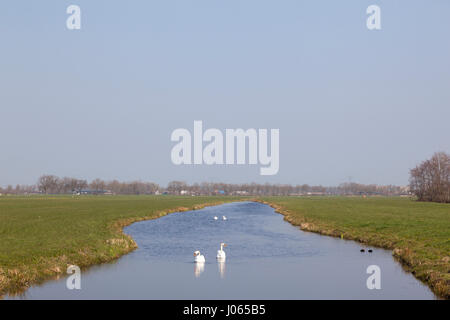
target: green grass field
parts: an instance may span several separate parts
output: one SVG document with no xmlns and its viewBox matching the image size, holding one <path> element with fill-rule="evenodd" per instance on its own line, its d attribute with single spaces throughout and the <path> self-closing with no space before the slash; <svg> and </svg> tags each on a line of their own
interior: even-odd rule
<svg viewBox="0 0 450 320">
<path fill-rule="evenodd" d="M 420 202 L 405 198 L 396 198 L 376 197 L 369 198 L 353 197 L 271 197 L 262 199 L 271 204 L 285 215 L 286 220 L 306 230 L 328 235 L 355 240 L 376 246 L 394 250 L 394 254 L 415 276 L 429 285 L 435 293 L 442 297 L 450 298 L 450 204 L 444 204 Z"/>
<path fill-rule="evenodd" d="M 122 227 L 135 221 L 160 217 L 168 212 L 197 209 L 206 204 L 216 204 L 221 202 L 241 200 L 243 198 L 219 197 L 128 196 L 83 196 L 79 197 L 63 196 L 36 196 L 32 197 L 0 197 L 0 294 L 19 292 L 30 285 L 63 274 L 70 263 L 82 267 L 111 261 L 136 248 L 135 242 L 121 232 Z M 269 197 L 260 199 L 271 204 L 284 214 L 289 222 L 303 229 L 333 236 L 339 236 L 394 250 L 397 257 L 420 279 L 429 284 L 433 291 L 443 297 L 450 298 L 450 204 L 423 203 L 401 198 L 287 197 Z"/>
<path fill-rule="evenodd" d="M 21 291 L 30 285 L 64 273 L 69 263 L 82 267 L 110 261 L 136 248 L 134 241 L 120 232 L 122 227 L 134 221 L 159 217 L 169 211 L 181 211 L 200 207 L 204 204 L 214 204 L 225 201 L 237 200 L 239 198 L 209 197 L 142 196 L 83 196 L 79 197 L 65 196 L 35 196 L 31 197 L 0 197 L 0 293 Z"/>
</svg>

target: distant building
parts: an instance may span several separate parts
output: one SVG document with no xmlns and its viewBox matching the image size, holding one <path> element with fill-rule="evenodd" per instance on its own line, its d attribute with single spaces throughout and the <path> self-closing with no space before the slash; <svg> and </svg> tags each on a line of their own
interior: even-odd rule
<svg viewBox="0 0 450 320">
<path fill-rule="evenodd" d="M 113 195 L 114 193 L 110 190 L 98 190 L 86 189 L 82 189 L 77 192 L 78 195 Z"/>
</svg>

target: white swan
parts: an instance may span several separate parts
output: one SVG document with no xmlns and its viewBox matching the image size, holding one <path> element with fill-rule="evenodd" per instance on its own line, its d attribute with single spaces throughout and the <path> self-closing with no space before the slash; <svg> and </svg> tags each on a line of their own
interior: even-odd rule
<svg viewBox="0 0 450 320">
<path fill-rule="evenodd" d="M 205 261 L 205 257 L 202 255 L 201 255 L 200 251 L 195 251 L 194 254 L 194 262 L 199 263 L 204 263 Z"/>
<path fill-rule="evenodd" d="M 226 218 L 228 217 L 224 216 L 221 218 L 225 221 L 228 219 Z"/>
<path fill-rule="evenodd" d="M 226 255 L 224 250 L 222 249 L 227 246 L 226 245 L 225 243 L 221 243 L 220 246 L 220 250 L 217 251 L 217 255 L 216 258 L 221 260 L 225 260 L 226 259 Z"/>
<path fill-rule="evenodd" d="M 214 220 L 218 220 L 218 217 L 216 216 L 215 215 Z"/>
</svg>

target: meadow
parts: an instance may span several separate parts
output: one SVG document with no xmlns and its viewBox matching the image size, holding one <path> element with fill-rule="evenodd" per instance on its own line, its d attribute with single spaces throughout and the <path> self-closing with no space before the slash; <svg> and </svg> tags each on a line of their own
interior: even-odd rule
<svg viewBox="0 0 450 320">
<path fill-rule="evenodd" d="M 136 248 L 136 243 L 122 232 L 123 227 L 136 221 L 157 218 L 170 212 L 200 209 L 206 205 L 243 200 L 241 197 L 139 196 L 35 196 L 24 197 L 3 196 L 0 200 L 0 295 L 6 293 L 19 293 L 31 285 L 60 276 L 64 276 L 68 265 L 75 264 L 82 268 L 111 261 Z M 427 283 L 436 294 L 445 298 L 450 298 L 450 204 L 443 204 L 419 202 L 404 198 L 370 197 L 264 197 L 254 199 L 269 204 L 285 216 L 286 220 L 304 230 L 359 241 L 368 245 L 392 249 L 395 257 L 418 278 Z"/>
<path fill-rule="evenodd" d="M 369 245 L 393 250 L 393 255 L 402 262 L 403 266 L 417 278 L 428 284 L 439 297 L 450 298 L 450 205 L 426 202 L 420 202 L 407 198 L 391 197 L 269 197 L 259 200 L 271 205 L 279 212 L 285 215 L 286 220 L 304 230 L 331 236 L 358 241 Z"/>
</svg>

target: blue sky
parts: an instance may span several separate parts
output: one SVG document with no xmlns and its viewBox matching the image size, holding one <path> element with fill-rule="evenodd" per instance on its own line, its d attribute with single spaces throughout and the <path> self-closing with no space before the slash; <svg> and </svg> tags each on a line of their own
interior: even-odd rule
<svg viewBox="0 0 450 320">
<path fill-rule="evenodd" d="M 197 181 L 256 182 L 335 185 L 350 180 L 365 183 L 405 185 L 408 181 L 408 170 L 437 151 L 450 151 L 450 18 L 450 2 L 445 0 L 423 1 L 345 1 L 253 0 L 67 1 L 5 1 L 0 2 L 0 129 L 0 185 L 33 183 L 43 173 L 91 179 L 149 180 L 164 184 L 171 180 Z M 174 166 L 170 159 L 170 133 L 177 128 L 192 129 L 194 120 L 203 120 L 204 128 L 280 128 L 280 170 L 276 176 L 259 176 L 259 166 Z M 80 5 L 82 12 L 82 29 L 75 31 L 66 30 L 66 7 L 71 4 Z M 369 31 L 366 27 L 366 9 L 371 3 L 381 6 L 382 31 Z"/>
</svg>

